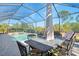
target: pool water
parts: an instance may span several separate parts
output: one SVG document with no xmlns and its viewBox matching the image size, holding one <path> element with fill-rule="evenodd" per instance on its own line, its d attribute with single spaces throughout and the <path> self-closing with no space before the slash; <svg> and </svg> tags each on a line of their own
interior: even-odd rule
<svg viewBox="0 0 79 59">
<path fill-rule="evenodd" d="M 18 41 L 24 41 L 29 40 L 35 38 L 36 38 L 36 36 L 30 35 L 24 33 L 22 34 L 15 34 L 11 36 L 14 37 L 13 40 Z"/>
<path fill-rule="evenodd" d="M 27 34 L 18 34 L 16 35 L 12 35 L 15 39 L 13 40 L 18 41 L 23 41 L 28 40 L 28 38 Z"/>
</svg>

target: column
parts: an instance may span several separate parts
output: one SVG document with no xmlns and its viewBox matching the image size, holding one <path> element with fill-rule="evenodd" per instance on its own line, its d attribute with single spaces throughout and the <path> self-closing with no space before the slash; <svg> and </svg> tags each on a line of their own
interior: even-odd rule
<svg viewBox="0 0 79 59">
<path fill-rule="evenodd" d="M 52 4 L 50 3 L 47 4 L 46 13 L 46 30 L 47 40 L 53 40 L 54 38 L 54 31 L 53 27 L 52 14 Z"/>
</svg>

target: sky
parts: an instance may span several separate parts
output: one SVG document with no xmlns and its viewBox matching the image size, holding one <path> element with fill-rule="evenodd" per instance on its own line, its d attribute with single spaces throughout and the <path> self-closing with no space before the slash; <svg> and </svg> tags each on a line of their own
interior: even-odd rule
<svg viewBox="0 0 79 59">
<path fill-rule="evenodd" d="M 2 20 L 5 20 L 5 21 L 3 21 L 1 23 L 7 23 L 10 22 L 10 24 L 14 24 L 22 21 L 23 22 L 31 24 L 29 22 L 37 22 L 38 21 L 37 26 L 45 26 L 45 24 L 43 20 L 46 18 L 46 7 L 45 8 L 43 8 L 46 4 L 36 3 L 36 4 L 33 4 L 33 3 L 27 3 L 27 4 L 23 4 L 23 6 L 20 6 L 18 5 L 18 6 L 0 6 L 0 17 Z M 69 12 L 73 13 L 73 12 L 79 12 L 79 9 L 77 8 L 68 7 L 68 6 L 62 6 L 62 5 L 55 4 L 55 6 L 58 12 L 62 10 L 68 10 Z M 53 6 L 52 6 L 52 15 L 53 17 L 59 17 L 57 16 L 57 13 Z M 59 23 L 59 18 L 54 19 L 52 18 L 53 21 L 53 24 L 58 24 Z M 5 20 L 8 16 L 13 19 L 12 19 Z M 75 4 L 75 5 L 73 4 L 74 6 L 79 6 L 79 4 Z M 32 15 L 30 17 L 26 17 L 31 14 L 31 13 Z M 36 14 L 35 11 L 39 10 Z M 19 19 L 21 19 L 21 21 L 18 21 Z M 41 8 L 43 8 L 42 10 Z M 40 8 L 41 10 L 39 10 Z M 11 15 L 13 15 L 12 17 Z M 3 13 L 5 13 L 3 14 Z M 30 17 L 32 17 L 30 18 Z M 31 18 L 33 18 L 31 19 Z M 33 13 L 33 14 L 32 14 Z M 73 15 L 74 16 L 74 15 Z M 10 21 L 9 21 L 10 20 Z"/>
</svg>

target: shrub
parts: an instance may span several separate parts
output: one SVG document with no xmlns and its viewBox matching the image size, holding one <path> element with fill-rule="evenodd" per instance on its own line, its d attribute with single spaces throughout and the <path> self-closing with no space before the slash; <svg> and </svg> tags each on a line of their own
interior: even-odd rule
<svg viewBox="0 0 79 59">
<path fill-rule="evenodd" d="M 79 35 L 76 35 L 75 37 L 75 41 L 78 42 L 79 42 Z"/>
</svg>

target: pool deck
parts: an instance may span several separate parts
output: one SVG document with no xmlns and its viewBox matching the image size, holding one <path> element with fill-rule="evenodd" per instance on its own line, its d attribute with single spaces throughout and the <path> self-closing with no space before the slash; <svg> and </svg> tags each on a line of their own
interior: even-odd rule
<svg viewBox="0 0 79 59">
<path fill-rule="evenodd" d="M 18 47 L 16 41 L 11 40 L 14 38 L 6 34 L 0 34 L 0 56 L 20 56 L 20 52 Z"/>
<path fill-rule="evenodd" d="M 73 55 L 79 56 L 79 48 L 75 47 L 73 47 L 72 52 Z"/>
<path fill-rule="evenodd" d="M 0 34 L 0 57 L 1 55 L 4 56 L 8 56 L 6 55 L 11 56 L 15 56 L 16 54 L 16 56 L 20 55 L 20 53 L 17 45 L 15 41 L 12 41 L 13 37 L 10 36 L 6 34 Z M 33 40 L 41 43 L 46 45 L 53 46 L 55 49 L 57 46 L 57 45 L 55 41 L 54 40 L 48 41 L 44 39 L 40 38 L 35 38 L 37 39 L 31 39 Z M 74 55 L 79 56 L 79 48 L 75 47 L 73 47 L 72 52 Z"/>
</svg>

